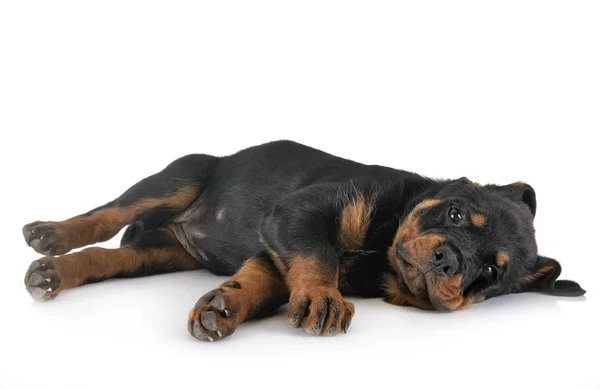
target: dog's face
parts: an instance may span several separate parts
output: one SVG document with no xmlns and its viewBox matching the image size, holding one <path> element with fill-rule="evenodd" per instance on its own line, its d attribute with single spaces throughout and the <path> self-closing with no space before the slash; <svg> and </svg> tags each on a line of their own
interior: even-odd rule
<svg viewBox="0 0 600 389">
<path fill-rule="evenodd" d="M 456 310 L 491 297 L 514 292 L 541 291 L 553 294 L 575 296 L 586 293 L 576 283 L 569 281 L 555 281 L 560 272 L 560 264 L 556 260 L 538 256 L 533 223 L 536 209 L 536 196 L 532 187 L 521 182 L 505 186 L 480 186 L 464 178 L 447 184 L 436 193 L 413 206 L 401 222 L 389 253 L 393 266 L 397 269 L 406 288 L 427 307 L 439 310 Z"/>
</svg>

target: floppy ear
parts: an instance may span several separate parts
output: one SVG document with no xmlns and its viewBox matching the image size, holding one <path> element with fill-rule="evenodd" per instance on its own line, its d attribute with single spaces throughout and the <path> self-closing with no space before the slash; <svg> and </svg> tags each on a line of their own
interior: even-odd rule
<svg viewBox="0 0 600 389">
<path fill-rule="evenodd" d="M 513 292 L 541 292 L 557 296 L 581 296 L 587 292 L 581 288 L 579 284 L 573 281 L 565 280 L 556 280 L 561 272 L 561 267 L 558 261 L 548 257 L 538 256 L 534 267 L 530 273 L 524 276 Z"/>
<path fill-rule="evenodd" d="M 497 187 L 497 190 L 503 195 L 517 202 L 522 202 L 526 204 L 535 218 L 536 211 L 536 195 L 534 189 L 529 185 L 523 182 L 517 182 L 509 185 L 501 186 Z"/>
</svg>

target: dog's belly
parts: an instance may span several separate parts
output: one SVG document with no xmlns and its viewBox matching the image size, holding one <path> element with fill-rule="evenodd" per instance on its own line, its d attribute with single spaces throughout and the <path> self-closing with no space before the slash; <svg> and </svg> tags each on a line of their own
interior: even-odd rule
<svg viewBox="0 0 600 389">
<path fill-rule="evenodd" d="M 172 230 L 180 244 L 195 258 L 203 264 L 207 269 L 216 274 L 223 275 L 231 275 L 240 268 L 244 261 L 263 250 L 259 240 L 258 229 L 258 218 L 254 217 L 249 218 L 235 213 L 236 209 L 224 207 L 212 207 L 201 197 L 185 211 L 172 220 L 168 227 Z"/>
</svg>

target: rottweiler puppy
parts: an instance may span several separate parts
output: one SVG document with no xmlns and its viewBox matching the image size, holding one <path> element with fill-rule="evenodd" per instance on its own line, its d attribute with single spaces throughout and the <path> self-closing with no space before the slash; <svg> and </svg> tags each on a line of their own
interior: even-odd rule
<svg viewBox="0 0 600 389">
<path fill-rule="evenodd" d="M 391 304 L 431 310 L 454 311 L 495 296 L 511 293 L 537 291 L 560 296 L 578 296 L 586 293 L 575 281 L 557 280 L 562 268 L 556 260 L 538 255 L 533 224 L 536 208 L 536 195 L 532 187 L 522 182 L 506 185 L 480 185 L 465 178 L 438 181 L 409 172 L 376 165 L 367 166 L 289 141 L 279 141 L 245 149 L 231 156 L 189 155 L 170 163 L 164 170 L 139 182 L 115 200 L 79 216 L 60 222 L 33 222 L 22 229 L 27 244 L 45 257 L 32 262 L 25 276 L 25 286 L 34 299 L 50 300 L 66 289 L 101 280 L 205 268 L 216 274 L 231 276 L 224 284 L 200 297 L 188 316 L 188 330 L 196 339 L 214 341 L 230 336 L 241 322 L 271 313 L 283 304 L 289 304 L 287 319 L 290 324 L 316 335 L 333 335 L 348 331 L 355 307 L 342 296 L 382 297 Z M 119 249 L 92 248 L 67 255 L 70 250 L 110 239 L 127 226 Z"/>
</svg>

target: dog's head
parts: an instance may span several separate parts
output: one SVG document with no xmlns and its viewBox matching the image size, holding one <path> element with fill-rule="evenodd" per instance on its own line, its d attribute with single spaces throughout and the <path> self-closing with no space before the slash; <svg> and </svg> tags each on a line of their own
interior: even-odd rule
<svg viewBox="0 0 600 389">
<path fill-rule="evenodd" d="M 471 304 L 496 296 L 515 292 L 538 291 L 565 296 L 578 296 L 586 293 L 577 283 L 570 281 L 556 281 L 562 269 L 556 260 L 538 255 L 533 223 L 536 210 L 536 196 L 532 187 L 522 182 L 504 186 L 487 185 L 483 187 L 464 178 L 446 184 L 436 193 L 427 198 L 415 201 L 401 221 L 388 255 L 393 267 L 397 270 L 402 288 L 411 294 L 419 304 L 414 305 L 447 311 L 461 309 Z"/>
</svg>

